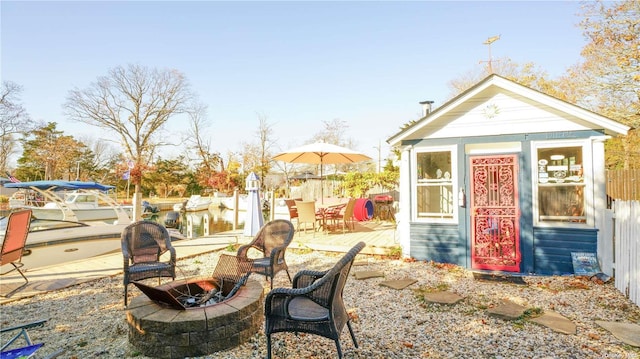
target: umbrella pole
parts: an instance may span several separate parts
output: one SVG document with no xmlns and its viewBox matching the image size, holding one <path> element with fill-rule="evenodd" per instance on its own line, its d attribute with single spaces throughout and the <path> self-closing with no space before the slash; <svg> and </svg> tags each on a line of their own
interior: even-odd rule
<svg viewBox="0 0 640 359">
<path fill-rule="evenodd" d="M 323 205 L 324 197 L 323 192 L 324 188 L 324 184 L 323 171 L 322 157 L 321 156 L 320 167 L 321 187 L 321 202 Z"/>
</svg>

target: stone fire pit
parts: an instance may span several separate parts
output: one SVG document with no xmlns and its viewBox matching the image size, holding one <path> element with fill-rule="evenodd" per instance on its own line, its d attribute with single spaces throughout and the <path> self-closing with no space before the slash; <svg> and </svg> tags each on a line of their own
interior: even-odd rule
<svg viewBox="0 0 640 359">
<path fill-rule="evenodd" d="M 133 299 L 128 306 L 126 313 L 129 330 L 129 341 L 146 356 L 161 358 L 180 358 L 205 355 L 235 347 L 245 342 L 252 336 L 257 333 L 262 325 L 264 315 L 263 300 L 264 296 L 263 287 L 257 281 L 249 279 L 234 296 L 225 301 L 207 306 L 191 308 L 184 310 L 176 309 L 154 302 L 145 295 L 141 295 Z M 170 289 L 203 284 L 213 284 L 212 277 L 184 279 L 168 283 L 158 288 Z"/>
</svg>

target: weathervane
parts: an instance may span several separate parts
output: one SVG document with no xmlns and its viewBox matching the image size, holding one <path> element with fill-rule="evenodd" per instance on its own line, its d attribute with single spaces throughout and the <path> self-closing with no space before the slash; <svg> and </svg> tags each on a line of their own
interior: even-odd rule
<svg viewBox="0 0 640 359">
<path fill-rule="evenodd" d="M 488 70 L 489 74 L 493 74 L 492 62 L 491 49 L 491 44 L 496 41 L 499 40 L 501 35 L 496 35 L 498 36 L 493 36 L 488 38 L 487 40 L 483 42 L 483 44 L 488 45 L 489 51 L 489 60 L 487 61 L 480 61 L 480 63 L 485 62 L 489 63 L 488 64 Z"/>
</svg>

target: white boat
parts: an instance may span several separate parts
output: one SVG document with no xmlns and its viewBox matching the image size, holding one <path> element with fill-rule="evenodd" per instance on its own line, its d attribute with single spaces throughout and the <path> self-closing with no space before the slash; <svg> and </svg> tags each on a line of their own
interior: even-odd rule
<svg viewBox="0 0 640 359">
<path fill-rule="evenodd" d="M 7 183 L 3 186 L 10 188 L 17 188 L 22 190 L 10 199 L 10 208 L 27 208 L 32 210 L 33 216 L 40 219 L 65 220 L 75 222 L 100 221 L 116 221 L 122 224 L 131 223 L 132 206 L 122 206 L 105 193 L 114 187 L 93 182 L 71 181 L 38 181 Z"/>
<path fill-rule="evenodd" d="M 220 206 L 224 208 L 224 209 L 233 210 L 236 208 L 236 199 L 233 195 L 229 197 L 221 197 L 220 200 Z M 247 207 L 247 195 L 239 195 L 237 202 L 238 204 L 238 210 L 241 211 L 246 211 Z"/>
<path fill-rule="evenodd" d="M 179 202 L 174 204 L 172 208 L 173 208 L 173 211 L 178 212 L 184 211 L 187 203 L 187 201 L 182 201 L 184 202 Z"/>
<path fill-rule="evenodd" d="M 212 203 L 212 199 L 207 197 L 203 197 L 199 195 L 192 195 L 186 202 L 174 204 L 173 209 L 175 211 L 183 211 L 181 210 L 190 211 L 198 211 L 207 210 Z"/>
<path fill-rule="evenodd" d="M 55 220 L 32 218 L 22 261 L 26 269 L 48 266 L 97 256 L 121 251 L 120 237 L 123 230 L 128 224 L 111 224 L 103 222 L 78 222 Z M 3 240 L 6 227 L 6 222 L 8 217 L 0 218 L 0 240 Z M 169 230 L 172 240 L 179 240 L 186 239 L 178 231 Z"/>
</svg>

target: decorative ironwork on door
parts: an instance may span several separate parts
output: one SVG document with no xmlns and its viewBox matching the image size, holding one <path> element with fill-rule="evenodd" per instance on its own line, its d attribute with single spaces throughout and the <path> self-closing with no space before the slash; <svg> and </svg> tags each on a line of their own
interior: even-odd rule
<svg viewBox="0 0 640 359">
<path fill-rule="evenodd" d="M 517 185 L 518 171 L 518 162 L 517 155 L 500 155 L 496 156 L 476 156 L 470 158 L 471 186 L 471 193 L 470 197 L 472 268 L 518 272 L 520 268 L 521 256 L 520 249 L 518 191 Z"/>
</svg>

